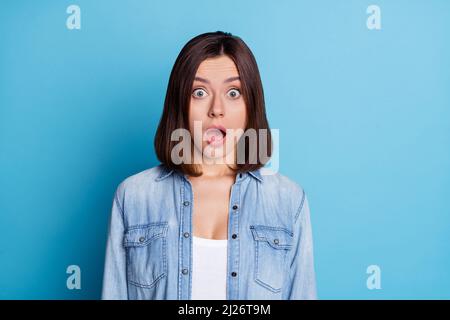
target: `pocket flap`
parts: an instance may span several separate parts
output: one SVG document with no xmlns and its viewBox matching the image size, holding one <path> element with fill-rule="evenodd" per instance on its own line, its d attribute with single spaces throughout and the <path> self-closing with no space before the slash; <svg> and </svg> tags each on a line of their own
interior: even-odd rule
<svg viewBox="0 0 450 320">
<path fill-rule="evenodd" d="M 265 241 L 271 246 L 276 249 L 289 249 L 292 247 L 293 237 L 293 233 L 285 228 L 280 227 L 276 227 L 257 225 L 251 225 L 250 228 L 252 232 L 254 240 L 259 241 Z"/>
<path fill-rule="evenodd" d="M 125 233 L 124 238 L 124 247 L 146 246 L 150 242 L 155 239 L 165 236 L 168 226 L 167 222 L 163 223 L 155 223 L 144 225 L 140 225 L 129 227 Z"/>
</svg>

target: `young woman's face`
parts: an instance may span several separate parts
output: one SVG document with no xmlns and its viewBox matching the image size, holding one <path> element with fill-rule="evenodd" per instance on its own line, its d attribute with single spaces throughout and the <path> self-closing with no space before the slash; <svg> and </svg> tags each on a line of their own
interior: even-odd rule
<svg viewBox="0 0 450 320">
<path fill-rule="evenodd" d="M 246 126 L 247 116 L 246 107 L 241 89 L 241 84 L 237 68 L 233 61 L 227 56 L 223 56 L 207 59 L 202 62 L 197 71 L 193 85 L 189 110 L 189 129 L 192 137 L 194 138 L 194 134 L 199 134 L 194 129 L 195 121 L 201 121 L 201 139 L 194 139 L 195 151 L 200 153 L 207 157 L 213 158 L 224 157 L 234 149 L 238 139 L 232 139 L 227 143 L 227 136 L 220 130 L 227 129 L 240 129 L 244 130 Z M 220 128 L 210 128 L 217 125 Z M 231 144 L 232 148 L 228 148 Z"/>
</svg>

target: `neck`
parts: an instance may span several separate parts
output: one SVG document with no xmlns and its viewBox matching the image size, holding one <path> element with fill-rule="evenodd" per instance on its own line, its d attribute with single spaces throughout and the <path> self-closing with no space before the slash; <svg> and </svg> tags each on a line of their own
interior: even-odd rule
<svg viewBox="0 0 450 320">
<path fill-rule="evenodd" d="M 235 174 L 233 170 L 226 164 L 203 164 L 201 165 L 202 175 L 204 177 L 217 177 L 234 176 Z"/>
<path fill-rule="evenodd" d="M 222 161 L 212 161 L 208 164 L 207 161 L 203 161 L 201 164 L 197 164 L 202 173 L 201 177 L 206 178 L 235 177 L 235 172 L 231 169 L 236 168 L 236 160 L 233 154 L 229 155 L 228 154 L 223 156 Z M 196 147 L 193 150 L 194 154 L 199 152 Z M 234 159 L 230 161 L 229 159 L 230 155 Z M 202 152 L 197 156 L 203 157 Z"/>
</svg>

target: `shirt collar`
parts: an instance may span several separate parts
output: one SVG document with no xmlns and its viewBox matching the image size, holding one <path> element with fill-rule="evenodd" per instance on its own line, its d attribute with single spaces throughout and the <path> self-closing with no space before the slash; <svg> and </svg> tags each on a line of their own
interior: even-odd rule
<svg viewBox="0 0 450 320">
<path fill-rule="evenodd" d="M 161 164 L 158 166 L 160 169 L 160 171 L 157 178 L 156 177 L 155 181 L 159 181 L 164 179 L 172 174 L 174 170 L 172 169 L 170 169 L 165 166 Z"/>
<path fill-rule="evenodd" d="M 257 170 L 249 171 L 249 174 L 261 182 L 262 182 L 262 178 L 261 174 L 260 169 L 255 169 Z"/>
<path fill-rule="evenodd" d="M 160 169 L 160 172 L 155 180 L 155 181 L 159 181 L 164 179 L 171 175 L 171 174 L 176 170 L 168 168 L 162 164 L 159 165 Z M 261 174 L 260 169 L 256 169 L 256 170 L 245 172 L 242 174 L 244 175 L 248 173 L 250 176 L 262 182 L 262 178 Z M 244 177 L 241 178 L 245 178 L 245 175 Z"/>
</svg>

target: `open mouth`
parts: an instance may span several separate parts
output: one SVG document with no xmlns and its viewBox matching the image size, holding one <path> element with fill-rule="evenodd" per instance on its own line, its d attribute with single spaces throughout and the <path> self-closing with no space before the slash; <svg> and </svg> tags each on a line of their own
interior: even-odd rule
<svg viewBox="0 0 450 320">
<path fill-rule="evenodd" d="M 209 144 L 214 145 L 218 145 L 222 144 L 226 136 L 226 132 L 225 128 L 219 127 L 211 127 L 206 130 L 205 134 L 206 140 Z"/>
</svg>

